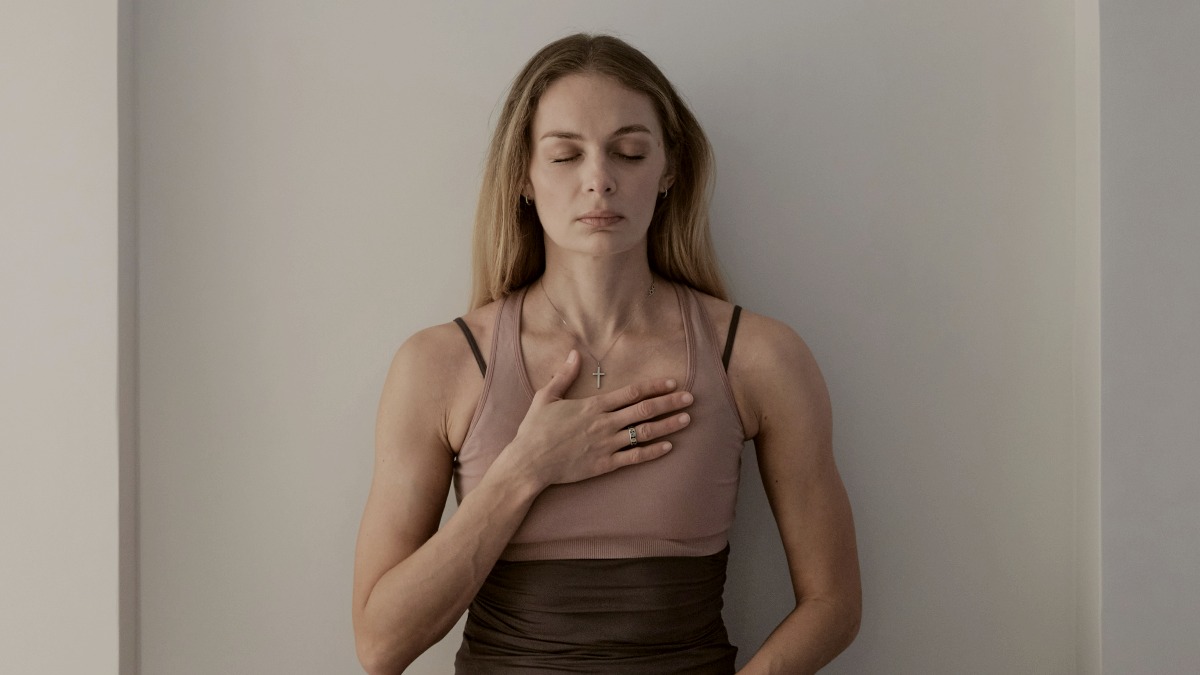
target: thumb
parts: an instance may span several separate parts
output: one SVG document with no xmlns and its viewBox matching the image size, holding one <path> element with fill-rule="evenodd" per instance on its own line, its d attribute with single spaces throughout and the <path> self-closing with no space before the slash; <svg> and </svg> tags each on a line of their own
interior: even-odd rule
<svg viewBox="0 0 1200 675">
<path fill-rule="evenodd" d="M 549 400 L 556 400 L 561 399 L 579 374 L 579 356 L 577 350 L 572 349 L 564 362 L 556 371 L 548 383 L 541 390 Z"/>
</svg>

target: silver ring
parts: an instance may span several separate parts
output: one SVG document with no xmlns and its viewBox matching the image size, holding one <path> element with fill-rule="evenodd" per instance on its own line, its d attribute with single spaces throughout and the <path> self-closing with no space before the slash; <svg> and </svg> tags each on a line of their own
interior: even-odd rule
<svg viewBox="0 0 1200 675">
<path fill-rule="evenodd" d="M 629 437 L 629 443 L 630 447 L 636 446 L 638 443 L 637 434 L 635 426 L 628 427 Z"/>
</svg>

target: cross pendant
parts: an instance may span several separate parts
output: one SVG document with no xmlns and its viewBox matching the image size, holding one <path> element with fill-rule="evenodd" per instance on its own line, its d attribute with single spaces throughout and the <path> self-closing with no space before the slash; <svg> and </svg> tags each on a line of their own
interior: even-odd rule
<svg viewBox="0 0 1200 675">
<path fill-rule="evenodd" d="M 607 373 L 602 372 L 600 367 L 600 363 L 598 361 L 597 363 L 596 371 L 592 375 L 596 376 L 597 382 L 596 388 L 599 389 L 601 386 L 601 377 Z"/>
</svg>

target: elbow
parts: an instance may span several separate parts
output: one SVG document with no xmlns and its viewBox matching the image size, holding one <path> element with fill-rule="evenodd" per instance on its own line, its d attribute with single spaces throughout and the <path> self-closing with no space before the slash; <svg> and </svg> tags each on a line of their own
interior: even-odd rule
<svg viewBox="0 0 1200 675">
<path fill-rule="evenodd" d="M 833 629 L 831 633 L 837 643 L 839 653 L 849 647 L 857 637 L 860 631 L 862 615 L 862 595 L 860 586 L 857 584 L 840 592 L 826 596 L 828 604 L 831 625 Z"/>
<path fill-rule="evenodd" d="M 360 635 L 356 638 L 356 653 L 361 666 L 368 675 L 398 675 L 404 671 L 415 657 L 408 655 L 409 651 L 393 641 L 389 642 Z"/>
<path fill-rule="evenodd" d="M 354 613 L 354 630 L 356 655 L 364 671 L 370 675 L 398 675 L 403 672 L 428 649 L 444 637 L 449 629 L 437 631 L 436 624 L 431 625 L 412 621 L 388 622 L 372 616 L 366 610 Z"/>
<path fill-rule="evenodd" d="M 846 649 L 858 636 L 861 624 L 861 617 L 862 613 L 861 602 L 848 605 L 841 614 L 841 629 L 840 634 L 841 640 L 840 651 Z"/>
<path fill-rule="evenodd" d="M 822 641 L 827 647 L 830 659 L 847 649 L 857 637 L 861 624 L 862 607 L 860 598 L 827 597 L 811 597 L 797 604 L 795 611 L 804 611 L 813 612 L 812 616 L 821 627 Z"/>
<path fill-rule="evenodd" d="M 376 648 L 361 638 L 355 642 L 357 655 L 360 664 L 367 675 L 389 675 L 402 672 L 402 668 L 398 670 L 391 666 L 386 659 L 383 651 Z"/>
<path fill-rule="evenodd" d="M 845 633 L 845 646 L 849 646 L 854 640 L 858 636 L 861 624 L 861 607 L 855 609 L 849 619 Z"/>
</svg>

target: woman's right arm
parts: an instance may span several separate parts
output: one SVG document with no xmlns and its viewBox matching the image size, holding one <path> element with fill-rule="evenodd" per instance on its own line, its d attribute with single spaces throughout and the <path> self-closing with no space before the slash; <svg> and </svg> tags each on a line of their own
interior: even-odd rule
<svg viewBox="0 0 1200 675">
<path fill-rule="evenodd" d="M 668 380 L 649 381 L 604 395 L 578 400 L 561 399 L 580 371 L 577 354 L 573 351 L 546 386 L 539 390 L 516 435 L 443 527 L 438 528 L 453 471 L 446 420 L 453 387 L 437 354 L 445 351 L 445 331 L 430 330 L 415 335 L 398 351 L 390 367 L 379 407 L 373 480 L 357 539 L 353 593 L 353 617 L 359 661 L 371 675 L 398 673 L 449 631 L 467 608 L 539 493 L 550 484 L 576 481 L 661 456 L 670 449 L 669 443 L 653 442 L 622 452 L 628 441 L 627 426 L 689 405 L 692 397 Z M 652 441 L 687 425 L 685 417 L 679 415 L 638 426 L 638 438 Z"/>
</svg>

